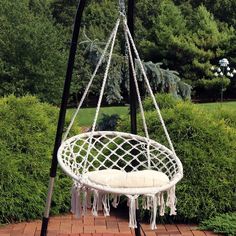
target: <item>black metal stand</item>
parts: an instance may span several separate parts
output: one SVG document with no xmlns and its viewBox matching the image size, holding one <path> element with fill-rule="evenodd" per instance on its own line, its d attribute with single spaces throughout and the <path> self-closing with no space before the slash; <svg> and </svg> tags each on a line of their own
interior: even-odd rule
<svg viewBox="0 0 236 236">
<path fill-rule="evenodd" d="M 131 133 L 133 134 L 137 134 L 137 95 L 134 78 L 131 65 L 131 61 L 129 59 L 129 68 L 130 88 L 130 108 L 131 128 Z M 134 38 L 134 14 L 135 4 L 135 0 L 129 0 L 128 3 L 128 12 L 127 21 L 130 32 L 133 38 Z M 135 228 L 135 235 L 137 236 L 141 236 L 140 221 L 140 211 L 138 210 L 136 210 L 136 214 L 137 228 Z M 134 62 L 135 60 L 135 54 L 132 47 L 132 56 Z"/>
<path fill-rule="evenodd" d="M 62 137 L 65 120 L 67 105 L 68 101 L 71 82 L 76 51 L 77 49 L 77 45 L 78 39 L 81 23 L 82 15 L 85 5 L 86 0 L 80 0 L 74 22 L 74 27 L 69 55 L 66 76 L 64 84 L 64 88 L 62 97 L 60 110 L 55 141 L 50 172 L 50 178 L 48 192 L 45 209 L 44 216 L 42 220 L 41 235 L 42 236 L 46 236 L 47 234 L 47 229 L 49 220 L 49 216 L 51 203 L 52 194 L 53 192 L 54 180 L 56 176 L 57 170 L 58 161 L 57 160 L 57 151 L 61 144 Z"/>
<path fill-rule="evenodd" d="M 130 87 L 130 109 L 131 127 L 131 133 L 133 134 L 137 134 L 137 116 L 136 118 L 137 110 L 137 96 L 135 84 L 133 74 L 130 59 L 129 62 L 129 69 Z M 129 0 L 128 5 L 128 10 L 127 21 L 130 32 L 133 38 L 134 38 L 134 15 L 135 1 L 133 0 Z M 135 55 L 132 47 L 132 56 L 134 62 L 135 60 Z"/>
<path fill-rule="evenodd" d="M 74 22 L 74 26 L 69 56 L 66 75 L 61 103 L 58 123 L 54 146 L 50 171 L 50 178 L 46 203 L 44 215 L 42 221 L 41 232 L 40 236 L 46 236 L 47 232 L 51 202 L 53 192 L 54 182 L 57 172 L 58 161 L 57 160 L 57 152 L 61 144 L 62 137 L 65 120 L 67 106 L 69 95 L 71 82 L 73 71 L 74 62 L 77 49 L 78 38 L 80 30 L 81 24 L 82 15 L 85 7 L 86 0 L 80 0 L 78 6 L 77 11 Z M 136 109 L 137 97 L 131 66 L 129 71 L 130 75 L 130 103 L 131 125 L 131 133 L 136 134 L 137 132 Z M 134 35 L 134 16 L 135 0 L 128 0 L 128 25 L 130 29 L 132 36 Z M 139 217 L 137 217 L 138 228 L 134 230 L 136 236 L 141 236 L 140 229 Z M 133 59 L 135 54 L 132 51 Z M 139 216 L 139 211 L 137 211 L 137 216 Z"/>
</svg>

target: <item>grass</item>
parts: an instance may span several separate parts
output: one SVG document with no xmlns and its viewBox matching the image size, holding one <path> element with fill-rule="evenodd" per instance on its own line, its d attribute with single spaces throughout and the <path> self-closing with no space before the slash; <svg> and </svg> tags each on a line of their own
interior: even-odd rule
<svg viewBox="0 0 236 236">
<path fill-rule="evenodd" d="M 77 118 L 79 126 L 84 127 L 88 127 L 92 126 L 96 110 L 96 108 L 84 108 L 80 110 L 78 116 L 77 114 Z M 113 114 L 118 114 L 119 116 L 127 114 L 129 109 L 127 106 L 117 106 L 113 107 L 102 107 L 99 113 L 99 117 L 98 119 L 100 118 L 102 114 L 112 115 Z M 69 109 L 68 112 L 68 116 L 70 117 L 74 114 L 75 110 L 76 109 Z"/>
<path fill-rule="evenodd" d="M 95 114 L 96 108 L 82 108 L 77 116 L 77 118 L 79 126 L 84 127 L 89 127 L 92 125 Z M 198 106 L 204 109 L 208 112 L 214 112 L 220 109 L 228 109 L 236 112 L 236 102 L 226 102 L 222 103 L 206 103 L 196 104 L 196 106 Z M 106 114 L 111 115 L 113 114 L 124 115 L 128 113 L 129 109 L 127 106 L 118 106 L 114 107 L 102 107 L 99 113 L 100 118 L 103 113 Z M 69 109 L 68 112 L 68 116 L 70 117 L 74 114 L 75 110 L 76 109 Z"/>
<path fill-rule="evenodd" d="M 236 113 L 236 102 L 225 102 L 221 103 L 207 103 L 195 104 L 198 106 L 209 111 L 209 112 L 214 111 L 216 111 L 218 109 L 230 109 L 231 111 L 235 111 Z"/>
</svg>

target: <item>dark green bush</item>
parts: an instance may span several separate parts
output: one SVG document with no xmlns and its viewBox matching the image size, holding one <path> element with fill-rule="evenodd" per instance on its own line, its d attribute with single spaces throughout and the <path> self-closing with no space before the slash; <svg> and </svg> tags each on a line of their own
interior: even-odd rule
<svg viewBox="0 0 236 236">
<path fill-rule="evenodd" d="M 211 91 L 212 89 L 213 92 L 218 91 L 218 92 L 221 91 L 222 85 L 225 90 L 229 85 L 231 80 L 226 77 L 222 78 L 215 78 L 210 80 L 204 79 L 199 80 L 197 84 L 200 88 L 205 89 L 209 91 Z"/>
<path fill-rule="evenodd" d="M 223 91 L 226 91 L 230 84 L 230 79 L 226 77 L 218 77 L 210 80 L 208 79 L 203 79 L 197 80 L 195 84 L 195 88 L 196 92 L 200 98 L 203 98 L 213 100 L 211 99 L 215 100 L 220 98 L 220 94 L 223 86 Z"/>
<path fill-rule="evenodd" d="M 189 102 L 179 102 L 174 106 L 162 109 L 162 114 L 166 125 L 178 156 L 181 160 L 184 170 L 184 177 L 177 186 L 177 196 L 178 200 L 177 204 L 178 214 L 176 220 L 193 221 L 197 222 L 219 213 L 235 210 L 235 191 L 236 181 L 235 177 L 236 163 L 236 129 L 229 126 L 222 120 L 217 119 L 213 116 L 208 115 Z M 146 114 L 150 137 L 168 146 L 159 121 L 155 111 L 148 111 Z M 129 120 L 125 116 L 119 123 L 117 129 L 121 131 L 129 132 Z M 142 122 L 139 114 L 138 119 L 138 133 L 143 135 Z"/>
<path fill-rule="evenodd" d="M 0 99 L 0 164 L 1 168 L 0 175 L 0 223 L 19 221 L 33 219 L 41 217 L 44 210 L 45 201 L 47 192 L 49 177 L 49 170 L 51 162 L 51 155 L 53 148 L 56 127 L 58 116 L 58 109 L 50 105 L 41 103 L 34 97 L 28 96 L 21 98 L 9 97 Z M 52 204 L 52 213 L 55 214 L 69 210 L 71 180 L 59 171 L 58 172 L 59 177 L 56 181 Z"/>
<path fill-rule="evenodd" d="M 96 129 L 100 131 L 104 131 L 107 130 L 111 131 L 115 130 L 115 126 L 116 128 L 117 123 L 120 118 L 118 114 L 111 114 L 113 115 L 105 114 L 103 113 L 101 118 L 99 119 Z"/>
<path fill-rule="evenodd" d="M 200 229 L 205 230 L 211 230 L 215 232 L 215 233 L 219 233 L 224 234 L 230 236 L 235 236 L 236 234 L 236 212 L 233 213 L 225 214 L 218 215 L 202 222 L 200 226 Z"/>
</svg>

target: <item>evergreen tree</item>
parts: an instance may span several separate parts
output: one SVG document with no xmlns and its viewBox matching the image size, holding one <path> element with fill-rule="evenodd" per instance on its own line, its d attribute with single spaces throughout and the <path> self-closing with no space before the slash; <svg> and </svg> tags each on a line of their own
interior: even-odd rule
<svg viewBox="0 0 236 236">
<path fill-rule="evenodd" d="M 236 1 L 234 0 L 204 0 L 200 1 L 194 0 L 184 0 L 186 1 L 180 0 L 174 0 L 175 3 L 178 4 L 182 5 L 189 4 L 194 8 L 196 8 L 200 6 L 200 5 L 204 5 L 207 9 L 207 10 L 213 14 L 215 18 L 230 25 L 235 27 L 236 25 L 236 11 L 235 13 L 236 5 Z"/>
<path fill-rule="evenodd" d="M 171 93 L 177 97 L 179 96 L 184 99 L 190 99 L 191 95 L 191 86 L 190 86 L 180 80 L 177 72 L 169 70 L 165 70 L 160 67 L 162 63 L 154 63 L 150 61 L 148 62 L 143 62 L 144 67 L 147 75 L 150 81 L 151 86 L 154 92 L 164 92 Z M 129 73 L 128 68 L 128 60 L 127 56 L 124 57 L 117 52 L 113 52 L 112 64 L 109 70 L 109 75 L 107 83 L 106 93 L 107 103 L 120 102 L 125 92 L 121 92 L 121 88 L 122 84 L 123 84 L 127 92 L 129 90 L 129 86 L 128 77 Z M 90 64 L 95 68 L 100 57 L 102 52 L 102 50 L 99 45 L 99 41 L 88 40 L 83 42 L 86 44 L 86 54 Z M 145 85 L 143 76 L 138 61 L 136 60 L 136 66 L 137 79 L 142 83 L 143 87 L 142 89 L 144 93 L 148 93 L 147 87 Z M 100 78 L 98 75 L 99 82 L 96 88 L 98 93 L 100 90 L 101 82 L 105 68 L 108 56 L 108 54 L 103 62 L 103 67 L 101 70 Z"/>
<path fill-rule="evenodd" d="M 190 0 L 181 1 L 177 0 L 139 0 L 136 5 L 135 30 L 135 40 L 144 62 L 152 61 L 152 64 L 146 63 L 146 69 L 152 71 L 160 67 L 158 62 L 162 62 L 161 68 L 179 72 L 179 76 L 185 81 L 193 85 L 200 79 L 210 79 L 214 76 L 210 70 L 212 64 L 218 64 L 219 58 L 226 57 L 230 60 L 232 67 L 236 67 L 235 40 L 236 42 L 235 25 L 236 20 L 235 10 L 236 2 L 232 0 L 206 0 L 202 1 Z M 74 16 L 79 0 L 24 0 L 12 3 L 8 0 L 1 0 L 0 5 L 0 22 L 1 26 L 0 43 L 0 76 L 1 84 L 0 95 L 12 93 L 19 95 L 30 93 L 38 95 L 41 99 L 56 103 L 60 100 L 64 77 L 67 56 L 66 52 L 69 48 Z M 83 14 L 82 29 L 85 28 L 89 38 L 97 39 L 99 43 L 105 41 L 118 15 L 118 1 L 112 0 L 93 1 L 89 0 Z M 90 61 L 88 54 L 84 53 L 86 46 L 79 44 L 71 90 L 73 96 L 77 100 L 88 81 L 93 69 L 93 65 Z M 113 79 L 109 80 L 110 100 L 114 100 L 114 96 L 118 98 L 120 94 L 111 88 L 121 83 L 124 87 L 124 70 L 115 66 Z M 114 65 L 122 64 L 121 49 L 124 48 L 122 34 L 118 34 L 120 44 L 116 44 L 115 53 L 117 57 Z M 92 89 L 94 96 L 99 92 L 99 75 Z M 235 84 L 231 83 L 231 94 Z M 81 33 L 79 43 L 84 39 Z"/>
<path fill-rule="evenodd" d="M 69 29 L 71 29 L 72 24 L 73 26 L 73 21 L 75 13 L 76 13 L 76 9 L 78 2 L 77 0 L 56 0 L 52 2 L 50 6 L 52 13 L 52 15 L 56 21 L 58 23 Z"/>
<path fill-rule="evenodd" d="M 218 0 L 214 2 L 210 0 L 198 1 L 192 0 L 188 1 L 168 0 L 139 0 L 136 5 L 135 32 L 135 39 L 142 58 L 146 61 L 152 61 L 153 63 L 162 62 L 162 68 L 178 71 L 182 78 L 189 83 L 194 85 L 195 81 L 203 78 L 208 79 L 213 78 L 213 74 L 210 70 L 212 64 L 217 64 L 219 59 L 227 55 L 232 62 L 235 60 L 233 43 L 235 35 L 234 28 L 219 20 L 223 20 L 215 12 L 217 8 L 222 14 L 222 9 L 227 6 L 233 6 L 232 0 Z M 117 1 L 106 1 L 89 1 L 84 13 L 83 24 L 86 28 L 86 32 L 90 38 L 97 38 L 100 42 L 104 40 L 112 27 L 118 12 L 118 6 Z M 85 80 L 84 75 L 89 75 L 89 68 L 84 66 L 76 73 L 81 75 L 80 80 Z M 78 62 L 84 63 L 86 59 L 82 58 L 82 51 L 79 50 Z M 56 0 L 56 2 L 64 2 L 64 7 L 69 9 L 70 4 L 68 4 L 63 0 Z M 220 10 L 218 9 L 221 4 L 225 6 Z M 231 13 L 228 15 L 233 15 L 232 9 L 228 9 Z M 233 23 L 229 20 L 226 16 L 225 21 Z M 121 50 L 117 47 L 117 51 Z"/>
<path fill-rule="evenodd" d="M 212 77 L 212 73 L 210 69 L 215 60 L 225 55 L 227 48 L 223 46 L 233 37 L 234 33 L 234 29 L 226 27 L 221 28 L 214 19 L 213 15 L 209 13 L 205 7 L 202 5 L 196 9 L 192 15 L 192 19 L 188 24 L 189 33 L 185 35 L 182 35 L 175 39 L 175 46 L 182 49 L 184 59 L 188 63 L 187 68 L 184 63 L 181 71 L 185 71 L 185 77 L 192 80 L 200 79 L 206 77 Z"/>
</svg>

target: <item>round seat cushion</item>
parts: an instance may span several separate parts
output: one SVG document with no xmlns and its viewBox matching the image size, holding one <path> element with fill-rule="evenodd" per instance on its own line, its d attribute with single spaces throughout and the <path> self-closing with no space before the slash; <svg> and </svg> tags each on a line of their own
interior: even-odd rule
<svg viewBox="0 0 236 236">
<path fill-rule="evenodd" d="M 157 187 L 161 187 L 169 183 L 170 182 L 168 177 L 166 174 L 159 171 L 151 170 L 144 170 L 131 172 L 127 172 L 115 169 L 104 169 L 106 170 L 102 170 L 94 171 L 86 173 L 86 177 L 92 182 L 96 183 L 96 184 L 108 186 L 116 188 L 132 188 Z"/>
<path fill-rule="evenodd" d="M 89 172 L 85 175 L 90 181 L 100 185 L 104 185 L 114 187 L 122 187 L 120 184 L 125 180 L 126 172 L 120 170 L 114 169 L 103 169 L 105 170 L 101 170 Z"/>
<path fill-rule="evenodd" d="M 169 183 L 169 179 L 167 175 L 164 173 L 159 171 L 151 170 L 142 170 L 140 171 L 136 171 L 127 173 L 126 182 L 124 183 L 124 187 L 136 187 L 134 188 L 143 187 L 160 187 L 165 185 Z"/>
</svg>

